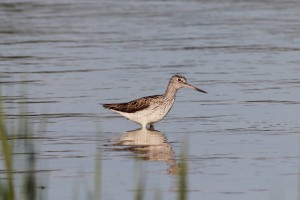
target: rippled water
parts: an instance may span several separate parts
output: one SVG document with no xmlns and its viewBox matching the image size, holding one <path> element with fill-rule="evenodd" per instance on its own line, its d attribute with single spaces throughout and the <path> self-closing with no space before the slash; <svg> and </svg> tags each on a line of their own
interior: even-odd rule
<svg viewBox="0 0 300 200">
<path fill-rule="evenodd" d="M 76 196 L 86 200 L 87 193 L 94 188 L 95 157 L 100 144 L 102 148 L 102 195 L 104 199 L 133 199 L 137 181 L 137 163 L 135 158 L 138 154 L 144 159 L 140 164 L 145 172 L 146 186 L 146 199 L 153 199 L 157 192 L 164 199 L 176 199 L 176 168 L 183 141 L 188 140 L 188 165 L 189 199 L 299 199 L 299 164 L 300 62 L 300 6 L 298 1 L 139 1 L 132 0 L 118 1 L 53 1 L 3 1 L 0 5 L 0 82 L 9 124 L 20 117 L 19 109 L 26 104 L 29 116 L 36 131 L 42 117 L 48 122 L 46 133 L 37 132 L 35 139 L 39 145 L 38 164 L 39 174 L 47 189 L 48 199 L 72 199 Z M 137 125 L 102 108 L 99 103 L 124 102 L 143 96 L 163 93 L 170 77 L 177 73 L 185 75 L 190 83 L 205 90 L 209 94 L 200 94 L 194 91 L 182 89 L 178 92 L 176 102 L 168 116 L 156 126 L 156 132 L 140 132 Z"/>
</svg>

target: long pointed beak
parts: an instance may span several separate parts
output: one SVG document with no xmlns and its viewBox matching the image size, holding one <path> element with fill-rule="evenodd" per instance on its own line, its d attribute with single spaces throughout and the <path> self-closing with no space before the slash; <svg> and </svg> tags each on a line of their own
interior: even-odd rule
<svg viewBox="0 0 300 200">
<path fill-rule="evenodd" d="M 198 91 L 203 93 L 207 93 L 207 92 L 203 90 L 193 86 L 187 83 L 186 84 L 185 82 L 184 87 Z"/>
</svg>

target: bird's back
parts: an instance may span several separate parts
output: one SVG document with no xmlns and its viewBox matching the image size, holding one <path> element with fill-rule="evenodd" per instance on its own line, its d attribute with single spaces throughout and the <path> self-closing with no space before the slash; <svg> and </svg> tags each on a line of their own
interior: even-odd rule
<svg viewBox="0 0 300 200">
<path fill-rule="evenodd" d="M 126 113 L 134 113 L 138 111 L 140 111 L 149 107 L 150 105 L 158 100 L 164 96 L 162 95 L 152 95 L 154 96 L 149 96 L 140 98 L 126 103 L 110 104 L 104 104 L 103 107 L 108 109 Z"/>
</svg>

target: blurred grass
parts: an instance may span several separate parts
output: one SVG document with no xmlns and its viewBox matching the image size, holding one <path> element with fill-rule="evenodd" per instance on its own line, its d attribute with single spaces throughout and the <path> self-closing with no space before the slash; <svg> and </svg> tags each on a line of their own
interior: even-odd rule
<svg viewBox="0 0 300 200">
<path fill-rule="evenodd" d="M 143 200 L 144 198 L 145 188 L 145 184 L 143 179 L 141 175 L 138 179 L 136 188 L 135 197 L 134 199 L 137 200 Z"/>
<path fill-rule="evenodd" d="M 4 169 L 6 176 L 5 183 L 4 185 L 1 181 L 0 184 L 0 198 L 3 199 L 14 200 L 15 198 L 15 188 L 13 174 L 13 161 L 12 154 L 13 156 L 12 147 L 7 137 L 8 135 L 4 120 L 4 113 L 3 111 L 2 96 L 0 92 L 0 135 L 1 145 L 2 155 L 4 163 Z"/>
<path fill-rule="evenodd" d="M 102 172 L 101 168 L 101 164 L 102 152 L 99 150 L 97 150 L 97 152 L 95 160 L 95 178 L 94 182 L 95 180 L 94 187 L 95 195 L 95 199 L 100 200 L 101 198 L 101 170 Z"/>
<path fill-rule="evenodd" d="M 29 200 L 36 200 L 38 196 L 38 191 L 36 174 L 35 172 L 36 160 L 35 156 L 36 152 L 33 139 L 32 132 L 30 129 L 28 121 L 25 117 L 20 118 L 16 128 L 14 123 L 10 129 L 7 129 L 4 110 L 3 107 L 3 100 L 0 92 L 0 131 L 1 149 L 1 153 L 3 160 L 3 170 L 5 178 L 0 181 L 0 200 L 20 200 L 24 199 Z M 16 169 L 15 170 L 15 166 L 20 167 L 25 167 L 21 170 L 24 175 L 21 180 L 16 181 L 16 172 L 21 172 Z M 24 163 L 15 163 L 17 153 L 23 155 Z M 26 113 L 25 109 L 23 112 Z"/>
<path fill-rule="evenodd" d="M 182 144 L 181 151 L 180 160 L 178 164 L 178 169 L 179 167 L 178 174 L 178 191 L 177 189 L 178 195 L 178 200 L 186 200 L 187 198 L 187 172 L 188 168 L 187 163 L 187 148 L 188 146 L 186 142 Z"/>
</svg>

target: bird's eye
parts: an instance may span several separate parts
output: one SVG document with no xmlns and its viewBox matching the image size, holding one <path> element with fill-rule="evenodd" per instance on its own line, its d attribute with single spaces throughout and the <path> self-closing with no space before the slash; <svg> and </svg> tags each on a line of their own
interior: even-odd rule
<svg viewBox="0 0 300 200">
<path fill-rule="evenodd" d="M 180 78 L 178 78 L 178 81 L 181 82 L 183 80 Z"/>
</svg>

